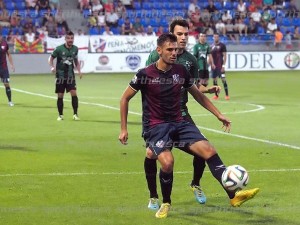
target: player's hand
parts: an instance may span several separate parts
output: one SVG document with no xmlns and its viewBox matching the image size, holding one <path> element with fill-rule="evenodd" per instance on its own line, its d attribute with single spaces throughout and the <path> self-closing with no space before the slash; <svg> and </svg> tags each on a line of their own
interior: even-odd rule
<svg viewBox="0 0 300 225">
<path fill-rule="evenodd" d="M 211 64 L 211 68 L 213 71 L 216 67 L 215 64 Z"/>
<path fill-rule="evenodd" d="M 56 72 L 56 68 L 55 67 L 51 67 L 51 72 L 54 73 Z"/>
<path fill-rule="evenodd" d="M 127 130 L 124 130 L 123 132 L 122 130 L 119 136 L 119 140 L 123 145 L 127 145 L 128 135 L 128 134 Z"/>
<path fill-rule="evenodd" d="M 224 132 L 228 132 L 229 133 L 231 129 L 231 121 L 229 119 L 222 115 L 221 114 L 218 118 L 223 124 L 222 129 L 224 129 Z"/>
<path fill-rule="evenodd" d="M 221 87 L 219 86 L 215 85 L 208 88 L 208 93 L 214 93 L 219 94 L 221 90 Z"/>
<path fill-rule="evenodd" d="M 15 72 L 15 68 L 14 65 L 11 65 L 11 69 L 14 73 Z"/>
<path fill-rule="evenodd" d="M 221 71 L 222 74 L 225 73 L 225 67 L 223 67 L 222 66 Z"/>
<path fill-rule="evenodd" d="M 78 73 L 80 79 L 82 79 L 82 76 L 84 76 L 80 73 Z"/>
</svg>

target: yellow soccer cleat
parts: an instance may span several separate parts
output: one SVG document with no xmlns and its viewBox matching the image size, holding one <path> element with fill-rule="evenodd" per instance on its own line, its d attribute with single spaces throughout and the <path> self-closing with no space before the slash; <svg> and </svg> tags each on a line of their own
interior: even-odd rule
<svg viewBox="0 0 300 225">
<path fill-rule="evenodd" d="M 156 215 L 155 213 L 156 218 L 166 218 L 171 207 L 172 206 L 168 203 L 163 203 L 160 208 L 156 213 Z"/>
<path fill-rule="evenodd" d="M 253 189 L 247 190 L 243 190 L 236 192 L 236 193 L 234 198 L 230 200 L 230 204 L 234 207 L 238 207 L 244 203 L 245 202 L 251 199 L 259 192 L 259 188 L 255 188 Z"/>
</svg>

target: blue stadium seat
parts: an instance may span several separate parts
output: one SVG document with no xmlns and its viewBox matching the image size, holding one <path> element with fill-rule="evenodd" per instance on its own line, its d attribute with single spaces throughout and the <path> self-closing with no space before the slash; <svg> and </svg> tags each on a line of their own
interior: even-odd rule
<svg viewBox="0 0 300 225">
<path fill-rule="evenodd" d="M 141 5 L 141 3 L 139 2 L 134 1 L 133 3 L 135 10 L 138 10 L 142 8 Z"/>
<path fill-rule="evenodd" d="M 150 10 L 152 9 L 152 3 L 150 2 L 143 2 L 142 7 L 143 9 Z"/>
<path fill-rule="evenodd" d="M 282 26 L 291 26 L 292 24 L 292 22 L 290 18 L 283 18 L 282 21 Z"/>
<path fill-rule="evenodd" d="M 224 3 L 224 4 L 223 8 L 227 10 L 232 10 L 233 8 L 233 4 L 231 2 L 227 1 L 225 2 Z"/>
<path fill-rule="evenodd" d="M 120 32 L 119 28 L 115 27 L 112 27 L 111 30 L 112 31 L 114 35 L 119 35 L 120 33 Z"/>
<path fill-rule="evenodd" d="M 15 10 L 15 4 L 14 3 L 10 1 L 11 2 L 7 2 L 5 5 L 7 10 Z"/>
<path fill-rule="evenodd" d="M 298 16 L 297 18 L 293 18 L 293 22 L 292 20 L 293 26 L 298 26 L 299 28 L 300 24 L 300 19 Z"/>
<path fill-rule="evenodd" d="M 217 9 L 218 10 L 224 9 L 223 8 L 223 7 L 221 3 L 219 2 L 214 2 L 214 4 Z"/>
<path fill-rule="evenodd" d="M 257 33 L 260 34 L 265 34 L 265 29 L 262 27 L 258 27 L 258 29 Z"/>
<path fill-rule="evenodd" d="M 26 7 L 25 2 L 16 2 L 15 4 L 15 8 L 18 10 L 24 10 Z"/>
<path fill-rule="evenodd" d="M 2 27 L 2 36 L 7 36 L 9 34 L 10 28 L 6 27 Z"/>
<path fill-rule="evenodd" d="M 98 35 L 99 33 L 99 31 L 97 27 L 91 27 L 89 30 L 89 34 L 92 35 Z"/>
</svg>

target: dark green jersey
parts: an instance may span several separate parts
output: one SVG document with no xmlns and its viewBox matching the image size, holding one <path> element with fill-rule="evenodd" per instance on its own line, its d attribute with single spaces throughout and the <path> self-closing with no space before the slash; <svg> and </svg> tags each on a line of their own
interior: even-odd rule
<svg viewBox="0 0 300 225">
<path fill-rule="evenodd" d="M 208 43 L 200 44 L 202 43 L 198 43 L 194 46 L 193 51 L 194 56 L 197 58 L 198 65 L 200 70 L 207 70 L 208 68 L 207 58 L 210 53 L 211 55 L 210 49 L 210 45 L 209 47 Z"/>
<path fill-rule="evenodd" d="M 198 83 L 199 76 L 198 71 L 198 67 L 196 58 L 190 53 L 188 51 L 184 50 L 185 51 L 181 54 L 177 56 L 177 58 L 176 63 L 179 64 L 184 65 L 186 68 L 190 73 L 192 78 L 194 78 Z M 186 89 L 182 89 L 181 104 L 182 114 L 184 117 L 187 113 L 187 107 L 186 105 L 188 101 L 188 94 Z M 156 50 L 155 50 L 151 52 L 146 63 L 147 66 L 155 62 L 159 59 L 159 56 Z"/>
<path fill-rule="evenodd" d="M 74 60 L 78 58 L 78 47 L 74 45 L 70 48 L 67 48 L 64 44 L 57 47 L 56 48 L 53 52 L 52 55 L 53 58 L 57 58 L 56 69 L 56 76 L 57 78 L 70 77 L 74 77 Z"/>
</svg>

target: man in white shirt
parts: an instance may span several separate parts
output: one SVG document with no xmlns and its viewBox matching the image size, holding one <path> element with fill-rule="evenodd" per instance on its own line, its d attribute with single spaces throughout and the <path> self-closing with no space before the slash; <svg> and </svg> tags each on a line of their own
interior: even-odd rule
<svg viewBox="0 0 300 225">
<path fill-rule="evenodd" d="M 277 31 L 277 27 L 278 28 L 274 18 L 273 17 L 269 23 L 268 22 L 267 29 L 267 33 L 269 34 L 273 34 L 276 29 Z"/>
</svg>

